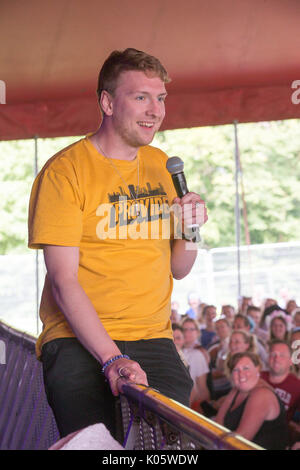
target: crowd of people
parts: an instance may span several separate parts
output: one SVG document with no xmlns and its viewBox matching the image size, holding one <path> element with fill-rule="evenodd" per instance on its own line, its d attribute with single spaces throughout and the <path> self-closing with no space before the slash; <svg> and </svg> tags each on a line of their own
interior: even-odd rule
<svg viewBox="0 0 300 470">
<path fill-rule="evenodd" d="M 178 303 L 173 300 L 171 317 L 174 340 L 176 347 L 183 362 L 188 369 L 194 384 L 190 397 L 190 407 L 220 424 L 267 449 L 296 449 L 300 447 L 300 309 L 295 300 L 289 300 L 283 309 L 275 299 L 266 299 L 261 307 L 254 306 L 251 297 L 243 297 L 237 310 L 231 305 L 223 305 L 218 313 L 216 306 L 202 303 L 197 295 L 193 293 L 188 298 L 189 309 L 185 312 L 180 312 Z"/>
</svg>

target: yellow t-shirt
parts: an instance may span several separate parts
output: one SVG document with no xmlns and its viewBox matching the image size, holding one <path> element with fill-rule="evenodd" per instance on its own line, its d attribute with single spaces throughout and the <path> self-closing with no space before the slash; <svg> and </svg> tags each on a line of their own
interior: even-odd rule
<svg viewBox="0 0 300 470">
<path fill-rule="evenodd" d="M 170 319 L 170 300 L 173 284 L 170 263 L 170 239 L 173 235 L 172 212 L 168 209 L 176 195 L 171 178 L 166 169 L 167 156 L 160 150 L 149 146 L 141 147 L 138 152 L 139 166 L 139 193 L 137 199 L 137 160 L 127 161 L 114 159 L 113 164 L 96 150 L 87 137 L 63 150 L 49 160 L 38 175 L 33 185 L 29 208 L 29 248 L 42 249 L 43 245 L 78 246 L 80 251 L 78 279 L 94 306 L 105 328 L 113 340 L 133 340 L 157 338 L 172 338 Z M 37 342 L 36 351 L 39 358 L 42 344 L 56 338 L 75 336 L 53 297 L 49 280 L 46 276 L 40 307 L 40 315 L 43 325 L 43 330 Z M 140 215 L 135 215 L 137 201 L 139 206 Z"/>
</svg>

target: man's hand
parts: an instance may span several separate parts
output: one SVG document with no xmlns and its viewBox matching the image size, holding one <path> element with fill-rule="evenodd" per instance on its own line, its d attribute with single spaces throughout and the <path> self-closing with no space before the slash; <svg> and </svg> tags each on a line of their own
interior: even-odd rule
<svg viewBox="0 0 300 470">
<path fill-rule="evenodd" d="M 183 233 L 188 233 L 190 227 L 195 226 L 201 227 L 208 220 L 207 209 L 204 202 L 199 195 L 193 192 L 189 192 L 184 196 L 181 199 L 177 197 L 173 200 L 173 204 L 177 204 L 181 206 L 182 214 L 181 213 L 182 221 L 182 229 Z"/>
<path fill-rule="evenodd" d="M 146 374 L 137 362 L 124 358 L 122 358 L 115 361 L 109 366 L 105 369 L 105 376 L 109 382 L 111 390 L 114 396 L 118 396 L 121 391 L 122 393 L 122 380 L 119 379 L 122 378 L 134 383 L 143 385 L 148 386 L 148 383 Z"/>
</svg>

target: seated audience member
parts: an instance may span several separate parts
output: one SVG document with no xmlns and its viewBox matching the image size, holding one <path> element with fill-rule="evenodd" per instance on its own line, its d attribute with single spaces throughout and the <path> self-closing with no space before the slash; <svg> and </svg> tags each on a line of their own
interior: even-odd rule
<svg viewBox="0 0 300 470">
<path fill-rule="evenodd" d="M 292 313 L 292 327 L 293 329 L 299 327 L 300 329 L 300 308 L 296 308 Z"/>
<path fill-rule="evenodd" d="M 268 331 L 269 327 L 269 321 L 270 323 L 269 316 L 271 316 L 275 311 L 277 312 L 281 312 L 285 313 L 287 312 L 278 305 L 276 304 L 274 305 L 272 305 L 266 308 L 263 312 L 260 323 L 260 328 L 264 329 L 264 330 Z"/>
<path fill-rule="evenodd" d="M 186 360 L 182 350 L 184 345 L 184 339 L 183 328 L 178 324 L 173 322 L 172 326 L 174 345 L 175 343 L 176 348 L 181 359 L 186 368 L 188 368 L 188 364 Z"/>
<path fill-rule="evenodd" d="M 208 349 L 208 348 L 217 338 L 214 320 L 216 316 L 216 307 L 212 305 L 206 305 L 203 310 L 203 319 L 205 323 L 205 328 L 201 329 L 201 344 L 204 348 Z"/>
<path fill-rule="evenodd" d="M 210 357 L 207 351 L 201 344 L 201 336 L 199 327 L 197 322 L 193 319 L 186 317 L 181 324 L 183 329 L 184 337 L 184 345 L 185 349 L 197 349 L 201 351 L 205 358 L 208 365 L 210 361 Z"/>
<path fill-rule="evenodd" d="M 260 324 L 262 313 L 260 308 L 255 306 L 249 306 L 247 309 L 247 317 L 252 319 L 254 327 L 253 328 L 252 333 L 256 335 L 264 344 L 267 342 L 268 338 L 268 333 L 264 330 L 260 328 Z"/>
<path fill-rule="evenodd" d="M 189 318 L 196 319 L 197 317 L 197 310 L 200 303 L 200 299 L 197 293 L 191 292 L 188 296 L 188 302 L 189 308 L 185 313 Z"/>
<path fill-rule="evenodd" d="M 216 416 L 215 421 L 220 424 L 262 447 L 269 450 L 284 450 L 288 443 L 288 434 L 285 410 L 283 405 L 279 398 L 270 386 L 260 378 L 260 361 L 258 355 L 248 352 L 234 354 L 230 359 L 228 366 L 232 378 L 233 388 L 225 398 Z"/>
<path fill-rule="evenodd" d="M 238 313 L 244 315 L 246 315 L 247 308 L 248 306 L 253 304 L 252 302 L 252 298 L 250 297 L 244 296 L 240 298 L 239 305 Z"/>
<path fill-rule="evenodd" d="M 300 378 L 300 327 L 299 327 L 292 329 L 290 340 L 290 344 L 292 351 L 292 359 L 294 371 L 298 378 Z"/>
<path fill-rule="evenodd" d="M 247 316 L 246 315 L 238 314 L 234 317 L 233 328 L 235 331 L 236 329 L 240 330 L 241 329 L 246 330 L 250 332 L 251 328 L 251 324 Z"/>
<path fill-rule="evenodd" d="M 297 411 L 300 412 L 300 381 L 295 374 L 291 373 L 292 361 L 292 352 L 288 343 L 280 340 L 275 340 L 270 344 L 269 351 L 269 361 L 268 359 L 269 371 L 261 371 L 261 377 L 273 387 L 278 396 L 279 396 L 285 407 L 288 421 L 292 421 Z"/>
<path fill-rule="evenodd" d="M 266 298 L 263 305 L 262 310 L 263 311 L 269 307 L 270 307 L 277 304 L 277 301 L 274 299 L 270 298 Z"/>
<path fill-rule="evenodd" d="M 227 319 L 225 318 L 221 318 L 215 322 L 216 331 L 218 340 L 208 349 L 209 354 L 211 359 L 210 366 L 212 373 L 212 383 L 211 387 L 213 392 L 212 394 L 214 399 L 218 399 L 230 390 L 231 386 L 224 372 L 224 369 L 216 367 L 218 362 L 223 361 L 227 357 L 229 349 L 229 343 L 231 332 L 231 327 Z"/>
<path fill-rule="evenodd" d="M 224 397 L 232 388 L 231 383 L 228 377 L 228 369 L 227 364 L 232 356 L 237 353 L 248 351 L 253 353 L 257 352 L 255 339 L 252 334 L 242 330 L 235 330 L 230 334 L 227 352 L 225 349 L 217 354 L 216 365 L 212 372 L 213 382 L 214 397 L 216 401 L 212 404 L 217 410 L 220 406 Z"/>
<path fill-rule="evenodd" d="M 200 329 L 205 328 L 205 323 L 203 319 L 203 311 L 205 307 L 208 304 L 204 303 L 200 303 L 197 310 L 197 317 L 196 319 Z"/>
<path fill-rule="evenodd" d="M 181 319 L 181 317 L 179 313 L 176 309 L 171 308 L 171 313 L 170 317 L 172 325 L 174 323 L 180 323 Z"/>
<path fill-rule="evenodd" d="M 247 316 L 242 315 L 238 314 L 235 318 L 233 326 L 233 329 L 236 330 L 236 329 L 243 330 L 249 333 L 250 333 L 251 328 L 251 324 Z M 262 364 L 263 369 L 266 369 L 267 365 L 266 366 L 268 357 L 266 349 L 264 344 L 260 339 L 255 337 L 256 341 L 257 352 L 261 358 Z"/>
<path fill-rule="evenodd" d="M 210 404 L 217 410 L 219 408 L 225 397 L 231 389 L 232 385 L 229 376 L 227 364 L 234 354 L 245 352 L 257 353 L 256 342 L 253 335 L 243 330 L 233 330 L 229 339 L 228 350 L 220 353 L 217 355 L 215 368 L 212 371 L 212 387 L 214 400 Z"/>
<path fill-rule="evenodd" d="M 231 334 L 229 340 L 228 349 L 227 353 L 222 355 L 218 355 L 216 363 L 216 370 L 226 375 L 226 365 L 230 360 L 230 359 L 234 354 L 249 351 L 247 352 L 257 353 L 257 344 L 254 337 L 251 333 L 244 330 L 234 330 Z"/>
<path fill-rule="evenodd" d="M 219 355 L 224 356 L 228 351 L 229 342 L 231 331 L 231 325 L 225 317 L 221 317 L 215 322 L 216 340 L 208 349 L 209 354 L 211 359 L 211 367 L 215 367 L 216 360 Z"/>
<path fill-rule="evenodd" d="M 286 308 L 285 309 L 288 314 L 291 315 L 292 313 L 298 306 L 295 300 L 294 299 L 290 299 L 286 304 Z"/>
<path fill-rule="evenodd" d="M 221 316 L 225 316 L 227 320 L 232 326 L 234 319 L 236 313 L 234 307 L 230 305 L 223 305 L 221 309 Z"/>
<path fill-rule="evenodd" d="M 184 338 L 184 347 L 189 348 L 193 348 L 197 346 L 200 346 L 200 331 L 197 322 L 193 319 L 186 317 L 182 321 L 181 325 L 183 330 Z"/>
<path fill-rule="evenodd" d="M 269 331 L 270 341 L 272 341 L 276 339 L 284 341 L 288 341 L 289 339 L 289 335 L 288 324 L 286 318 L 286 316 L 282 316 L 281 314 L 277 314 L 279 315 L 273 317 L 270 322 L 270 326 Z"/>
<path fill-rule="evenodd" d="M 194 386 L 191 393 L 190 401 L 193 408 L 196 401 L 198 405 L 202 402 L 208 400 L 210 397 L 209 391 L 207 385 L 207 377 L 209 370 L 207 359 L 201 350 L 197 346 L 199 345 L 198 341 L 199 331 L 195 320 L 186 318 L 183 323 L 182 326 L 184 337 L 184 345 L 182 351 L 189 367 L 189 371 L 194 383 Z M 196 411 L 200 411 L 199 407 Z"/>
</svg>

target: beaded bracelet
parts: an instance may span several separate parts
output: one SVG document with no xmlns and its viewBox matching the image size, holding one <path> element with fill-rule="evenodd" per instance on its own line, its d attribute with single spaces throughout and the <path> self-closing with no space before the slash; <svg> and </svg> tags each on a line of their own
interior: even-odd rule
<svg viewBox="0 0 300 470">
<path fill-rule="evenodd" d="M 118 355 L 114 357 L 104 363 L 102 369 L 102 373 L 104 373 L 104 372 L 108 366 L 114 362 L 115 361 L 122 358 L 130 359 L 129 356 L 125 355 Z"/>
</svg>

